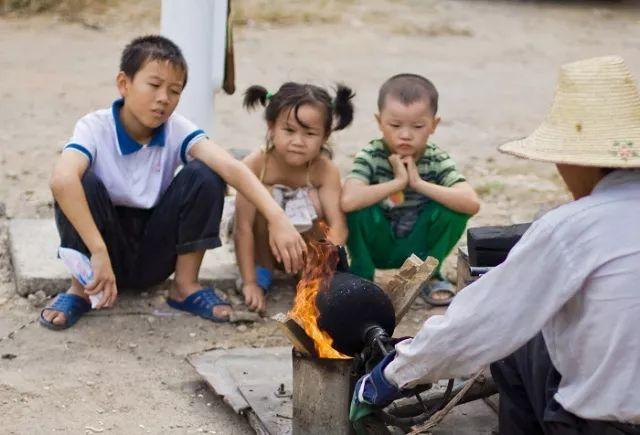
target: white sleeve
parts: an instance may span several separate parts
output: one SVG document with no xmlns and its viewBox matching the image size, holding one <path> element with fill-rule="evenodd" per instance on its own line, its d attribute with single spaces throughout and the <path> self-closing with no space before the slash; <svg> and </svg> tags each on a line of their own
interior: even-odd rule
<svg viewBox="0 0 640 435">
<path fill-rule="evenodd" d="M 586 278 L 584 268 L 575 267 L 572 252 L 567 246 L 569 242 L 558 236 L 554 227 L 538 220 L 525 234 L 512 250 L 504 262 L 464 289 L 456 296 L 445 314 L 428 318 L 414 338 L 396 344 L 397 355 L 384 371 L 386 378 L 401 388 L 474 373 L 481 368 L 510 354 L 531 339 L 582 286 Z"/>
<path fill-rule="evenodd" d="M 92 165 L 96 157 L 96 141 L 91 127 L 92 123 L 89 114 L 78 121 L 75 126 L 73 134 L 69 140 L 65 145 L 62 152 L 77 152 L 83 154 L 89 161 L 89 165 Z"/>
<path fill-rule="evenodd" d="M 172 124 L 171 127 L 172 143 L 178 144 L 177 153 L 178 151 L 180 159 L 183 164 L 188 163 L 192 158 L 189 153 L 191 147 L 200 140 L 207 137 L 207 135 L 203 130 L 198 128 L 195 124 L 183 116 L 175 112 L 171 119 Z"/>
</svg>

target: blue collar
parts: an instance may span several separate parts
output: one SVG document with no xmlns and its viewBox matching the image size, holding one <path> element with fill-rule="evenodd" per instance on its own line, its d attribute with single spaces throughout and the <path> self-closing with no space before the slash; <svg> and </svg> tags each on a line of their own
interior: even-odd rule
<svg viewBox="0 0 640 435">
<path fill-rule="evenodd" d="M 113 102 L 112 109 L 112 113 L 114 120 L 119 148 L 122 155 L 126 155 L 134 153 L 140 150 L 143 146 L 132 138 L 127 132 L 120 119 L 120 111 L 124 103 L 124 99 L 121 98 Z M 155 129 L 154 128 L 153 135 L 148 145 L 149 146 L 158 146 L 163 147 L 165 142 L 165 124 L 163 124 Z"/>
</svg>

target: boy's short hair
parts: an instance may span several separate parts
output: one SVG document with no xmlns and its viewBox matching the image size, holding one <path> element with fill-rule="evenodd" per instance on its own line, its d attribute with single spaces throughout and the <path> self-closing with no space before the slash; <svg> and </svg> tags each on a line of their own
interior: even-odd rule
<svg viewBox="0 0 640 435">
<path fill-rule="evenodd" d="M 381 87 L 379 91 L 378 102 L 378 110 L 382 112 L 387 96 L 391 96 L 397 99 L 404 104 L 408 105 L 420 100 L 424 100 L 428 102 L 434 116 L 437 112 L 438 106 L 438 92 L 433 83 L 424 77 L 416 74 L 404 73 L 391 76 Z"/>
<path fill-rule="evenodd" d="M 187 63 L 179 47 L 173 42 L 167 38 L 159 35 L 147 35 L 133 39 L 124 49 L 121 56 L 120 69 L 129 77 L 133 79 L 136 73 L 149 61 L 166 61 L 170 63 L 175 67 L 181 69 L 184 73 L 184 80 L 183 87 L 186 86 L 188 73 Z"/>
</svg>

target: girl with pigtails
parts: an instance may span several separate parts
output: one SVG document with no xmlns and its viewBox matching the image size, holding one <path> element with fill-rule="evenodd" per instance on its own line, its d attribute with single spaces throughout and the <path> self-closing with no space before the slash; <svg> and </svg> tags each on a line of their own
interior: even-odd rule
<svg viewBox="0 0 640 435">
<path fill-rule="evenodd" d="M 273 197 L 281 206 L 298 231 L 308 237 L 317 237 L 321 233 L 318 226 L 320 220 L 328 226 L 326 238 L 334 244 L 341 245 L 345 243 L 348 231 L 345 217 L 340 207 L 341 185 L 339 170 L 331 160 L 331 151 L 327 144 L 331 132 L 344 129 L 353 120 L 352 89 L 339 84 L 333 99 L 325 89 L 312 85 L 289 82 L 282 85 L 276 93 L 271 94 L 264 87 L 255 85 L 248 88 L 244 97 L 244 107 L 250 110 L 259 104 L 265 107 L 265 119 L 267 123 L 266 146 L 244 158 L 244 162 L 270 191 Z M 266 220 L 243 195 L 238 194 L 236 200 L 235 231 L 235 249 L 242 280 L 242 290 L 249 310 L 264 312 L 266 307 L 266 293 L 270 288 L 272 272 L 280 261 L 270 253 L 270 231 Z M 302 270 L 301 264 L 295 269 Z"/>
</svg>

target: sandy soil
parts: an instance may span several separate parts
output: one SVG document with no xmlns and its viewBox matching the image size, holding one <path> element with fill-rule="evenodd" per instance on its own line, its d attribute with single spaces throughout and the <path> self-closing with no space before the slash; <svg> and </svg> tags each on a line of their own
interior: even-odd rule
<svg viewBox="0 0 640 435">
<path fill-rule="evenodd" d="M 552 98 L 558 65 L 567 61 L 613 53 L 622 55 L 636 76 L 640 76 L 640 11 L 632 2 L 555 2 L 396 0 L 348 0 L 330 3 L 317 21 L 312 13 L 306 24 L 279 24 L 277 19 L 252 20 L 236 30 L 237 88 L 241 90 L 256 82 L 273 89 L 285 80 L 305 80 L 327 85 L 341 81 L 357 90 L 355 125 L 332 138 L 341 170 L 347 172 L 352 154 L 377 134 L 373 118 L 377 88 L 388 75 L 407 70 L 429 76 L 440 90 L 442 123 L 433 140 L 449 150 L 483 198 L 483 208 L 470 225 L 503 224 L 528 221 L 540 212 L 568 199 L 552 166 L 532 163 L 498 155 L 495 149 L 500 142 L 529 133 L 542 118 Z M 32 323 L 44 301 L 22 299 L 14 295 L 14 283 L 6 246 L 6 223 L 0 224 L 0 424 L 4 433 L 98 432 L 127 433 L 248 433 L 249 426 L 212 396 L 184 359 L 187 354 L 215 347 L 284 345 L 285 341 L 270 322 L 247 326 L 215 325 L 191 316 L 153 316 L 154 309 L 167 311 L 161 300 L 164 290 L 141 295 L 124 295 L 117 309 L 89 316 L 68 332 L 52 333 Z M 77 118 L 89 111 L 106 106 L 116 97 L 114 82 L 120 50 L 134 35 L 159 31 L 157 2 L 146 0 L 128 8 L 120 6 L 101 15 L 70 23 L 55 15 L 0 18 L 0 201 L 5 202 L 7 217 L 52 217 L 47 180 L 51 167 Z M 233 96 L 217 95 L 214 138 L 226 147 L 252 148 L 261 144 L 265 129 L 259 114 L 242 111 L 240 92 Z M 402 334 L 413 332 L 424 318 L 424 306 L 416 305 L 399 328 Z M 291 288 L 274 294 L 270 311 L 283 311 L 291 301 Z M 452 259 L 447 260 L 447 270 L 450 277 Z"/>
</svg>

